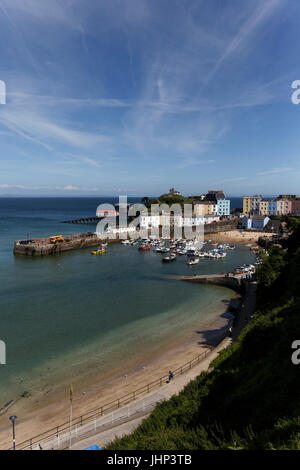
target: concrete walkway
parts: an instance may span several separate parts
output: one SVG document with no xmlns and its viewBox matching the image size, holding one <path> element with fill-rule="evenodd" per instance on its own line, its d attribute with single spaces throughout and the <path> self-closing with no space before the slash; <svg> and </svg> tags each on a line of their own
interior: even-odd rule
<svg viewBox="0 0 300 470">
<path fill-rule="evenodd" d="M 108 424 L 110 419 L 111 424 L 110 429 L 95 431 L 91 431 L 71 446 L 71 450 L 79 450 L 93 445 L 104 446 L 116 438 L 133 432 L 141 423 L 153 410 L 157 403 L 169 399 L 172 395 L 177 394 L 192 380 L 196 378 L 201 372 L 208 370 L 211 362 L 219 353 L 223 349 L 231 343 L 231 338 L 225 338 L 206 358 L 186 373 L 179 376 L 170 383 L 161 387 L 158 392 L 153 393 L 144 398 L 131 403 L 129 407 L 127 406 L 116 411 L 112 419 L 111 415 L 103 417 L 103 423 L 98 422 L 98 427 Z M 120 421 L 125 421 L 120 424 L 114 425 L 113 420 L 117 420 L 120 415 Z M 136 417 L 137 413 L 141 416 Z M 127 412 L 130 407 L 130 413 Z"/>
<path fill-rule="evenodd" d="M 256 295 L 256 282 L 248 282 L 246 285 L 246 290 L 240 312 L 233 331 L 232 338 L 227 337 L 205 358 L 197 365 L 185 373 L 175 378 L 172 382 L 161 387 L 159 390 L 133 402 L 129 405 L 99 419 L 95 428 L 90 424 L 84 433 L 81 432 L 77 439 L 74 440 L 70 450 L 77 450 L 96 445 L 103 447 L 116 438 L 132 433 L 153 410 L 157 403 L 169 399 L 172 395 L 177 394 L 192 380 L 196 378 L 201 372 L 209 370 L 209 366 L 212 360 L 217 357 L 220 351 L 237 339 L 241 331 L 251 318 L 254 311 Z"/>
</svg>

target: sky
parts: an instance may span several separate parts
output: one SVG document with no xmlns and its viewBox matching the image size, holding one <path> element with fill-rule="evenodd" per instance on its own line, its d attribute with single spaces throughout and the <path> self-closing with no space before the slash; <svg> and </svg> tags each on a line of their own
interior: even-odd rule
<svg viewBox="0 0 300 470">
<path fill-rule="evenodd" d="M 53 195 L 103 195 L 154 196 L 166 192 L 173 186 L 185 195 L 198 194 L 221 188 L 227 195 L 300 193 L 300 161 L 299 154 L 300 106 L 292 103 L 292 81 L 300 79 L 300 0 L 50 0 L 0 0 L 0 80 L 6 84 L 6 104 L 0 104 L 0 195 L 23 195 L 30 196 Z"/>
</svg>

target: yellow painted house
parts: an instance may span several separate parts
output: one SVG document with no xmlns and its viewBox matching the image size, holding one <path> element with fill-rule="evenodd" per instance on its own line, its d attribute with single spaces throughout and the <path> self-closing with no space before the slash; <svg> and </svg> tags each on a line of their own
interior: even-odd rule
<svg viewBox="0 0 300 470">
<path fill-rule="evenodd" d="M 259 215 L 264 216 L 269 214 L 269 201 L 267 200 L 261 200 L 259 203 Z"/>
<path fill-rule="evenodd" d="M 259 209 L 259 204 L 262 199 L 262 195 L 255 195 L 253 196 L 244 196 L 243 199 L 243 213 L 247 215 L 258 215 L 260 214 Z"/>
<path fill-rule="evenodd" d="M 247 215 L 250 214 L 251 210 L 251 197 L 249 196 L 244 196 L 243 199 L 243 213 Z"/>
<path fill-rule="evenodd" d="M 194 217 L 201 217 L 207 215 L 217 215 L 218 209 L 218 207 L 216 203 L 209 201 L 202 201 L 195 204 L 194 203 L 193 212 Z"/>
</svg>

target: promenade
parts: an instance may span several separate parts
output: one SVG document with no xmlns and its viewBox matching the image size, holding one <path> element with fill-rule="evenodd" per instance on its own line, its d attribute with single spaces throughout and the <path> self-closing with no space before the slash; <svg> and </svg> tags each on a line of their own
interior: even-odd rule
<svg viewBox="0 0 300 470">
<path fill-rule="evenodd" d="M 158 392 L 152 394 L 145 399 L 138 400 L 127 407 L 122 408 L 114 416 L 106 417 L 96 430 L 87 430 L 87 434 L 81 434 L 81 437 L 71 446 L 71 450 L 76 450 L 83 449 L 92 445 L 96 445 L 103 447 L 116 438 L 133 432 L 151 412 L 156 404 L 164 400 L 168 400 L 172 395 L 177 394 L 192 380 L 196 378 L 201 372 L 209 370 L 210 362 L 216 358 L 221 351 L 237 339 L 243 328 L 250 320 L 255 308 L 256 288 L 257 286 L 255 282 L 249 282 L 247 285 L 240 312 L 233 331 L 232 337 L 227 337 L 198 364 L 190 370 L 176 378 L 169 384 L 164 385 Z"/>
<path fill-rule="evenodd" d="M 150 414 L 158 403 L 169 398 L 184 388 L 188 383 L 202 372 L 209 369 L 209 365 L 219 352 L 237 338 L 242 329 L 249 320 L 254 310 L 256 283 L 252 282 L 245 282 L 245 294 L 242 301 L 242 305 L 231 339 L 224 331 L 226 336 L 213 350 L 207 349 L 186 363 L 174 370 L 174 378 L 171 383 L 167 383 L 167 375 L 150 383 L 143 383 L 141 388 L 124 396 L 119 395 L 119 399 L 90 411 L 73 421 L 71 433 L 68 422 L 41 435 L 34 437 L 23 444 L 18 444 L 17 449 L 58 449 L 69 448 L 71 441 L 71 449 L 84 448 L 94 444 L 103 446 L 118 436 L 132 432 L 141 422 L 144 418 Z"/>
</svg>

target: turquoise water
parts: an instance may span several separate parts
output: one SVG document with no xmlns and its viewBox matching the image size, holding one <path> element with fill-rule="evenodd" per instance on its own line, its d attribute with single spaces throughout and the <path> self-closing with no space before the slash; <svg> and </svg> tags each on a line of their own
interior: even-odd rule
<svg viewBox="0 0 300 470">
<path fill-rule="evenodd" d="M 231 291 L 225 288 L 184 283 L 173 279 L 173 274 L 208 273 L 226 271 L 244 262 L 249 262 L 251 256 L 247 247 L 240 247 L 229 253 L 224 260 L 200 260 L 200 264 L 192 268 L 186 265 L 184 256 L 171 264 L 161 264 L 160 255 L 151 252 L 141 253 L 135 248 L 116 244 L 109 246 L 106 256 L 92 257 L 89 249 L 75 251 L 49 257 L 31 258 L 12 255 L 14 239 L 30 238 L 92 230 L 94 226 L 76 226 L 61 224 L 61 220 L 93 214 L 101 200 L 88 198 L 64 199 L 2 199 L 0 201 L 0 338 L 7 343 L 7 364 L 0 367 L 0 406 L 26 391 L 32 394 L 44 391 L 49 387 L 53 390 L 65 387 L 72 381 L 76 383 L 96 369 L 101 371 L 104 377 L 128 371 L 132 367 L 142 364 L 170 342 L 180 338 L 186 332 L 200 328 L 217 312 L 224 310 L 224 302 L 232 296 Z"/>
</svg>

